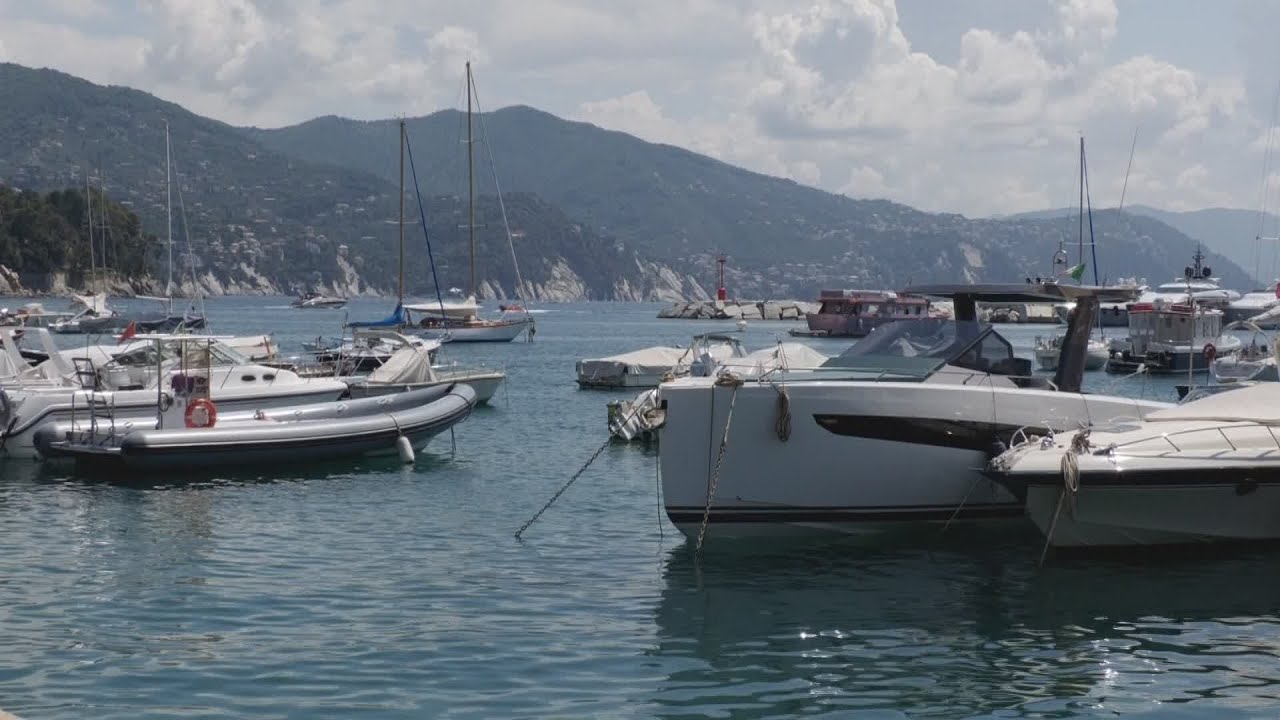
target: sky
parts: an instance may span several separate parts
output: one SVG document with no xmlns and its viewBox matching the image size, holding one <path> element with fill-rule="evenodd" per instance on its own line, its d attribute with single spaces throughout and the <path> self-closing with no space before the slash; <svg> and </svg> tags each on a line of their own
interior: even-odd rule
<svg viewBox="0 0 1280 720">
<path fill-rule="evenodd" d="M 365 119 L 418 115 L 461 105 L 464 62 L 472 61 L 482 110 L 521 104 L 713 156 L 728 163 L 858 198 L 887 198 L 923 209 L 986 216 L 1077 204 L 1080 137 L 1085 139 L 1093 207 L 1140 203 L 1175 210 L 1220 206 L 1259 210 L 1280 204 L 1280 160 L 1269 162 L 1268 147 L 1280 144 L 1275 107 L 1280 78 L 1280 0 L 646 0 L 144 0 L 0 0 L 0 60 L 61 70 L 98 83 L 132 86 L 231 124 L 278 127 L 329 114 Z"/>
</svg>

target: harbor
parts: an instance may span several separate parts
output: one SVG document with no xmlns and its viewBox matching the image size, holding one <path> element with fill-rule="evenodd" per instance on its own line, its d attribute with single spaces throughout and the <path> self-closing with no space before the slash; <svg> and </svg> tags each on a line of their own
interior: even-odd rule
<svg viewBox="0 0 1280 720">
<path fill-rule="evenodd" d="M 0 373 L 0 720 L 633 718 L 637 720 L 1267 718 L 1280 715 L 1280 314 L 1280 90 L 1268 29 L 1280 24 L 1280 3 L 961 3 L 897 0 L 689 4 L 237 2 L 8 3 L 0 35 Z"/>
<path fill-rule="evenodd" d="M 5 698 L 19 699 L 23 717 L 71 714 L 84 697 L 101 706 L 175 705 L 169 694 L 191 689 L 185 707 L 210 707 L 218 693 L 235 694 L 238 713 L 286 706 L 300 713 L 361 708 L 353 667 L 366 677 L 395 677 L 394 688 L 372 692 L 378 704 L 418 703 L 424 694 L 448 705 L 484 688 L 486 713 L 508 716 L 570 702 L 595 714 L 620 709 L 615 698 L 659 712 L 707 713 L 724 704 L 724 662 L 751 667 L 769 657 L 774 671 L 746 671 L 754 686 L 730 694 L 741 704 L 777 697 L 805 703 L 809 691 L 790 689 L 795 677 L 844 693 L 851 681 L 823 674 L 851 662 L 846 654 L 871 653 L 887 693 L 909 692 L 921 703 L 955 702 L 966 716 L 1034 700 L 985 670 L 985 661 L 1022 667 L 1029 682 L 1070 678 L 1080 693 L 1146 693 L 1137 676 L 1108 681 L 1089 666 L 1124 658 L 1110 643 L 1226 644 L 1249 632 L 1248 648 L 1202 660 L 1213 665 L 1189 687 L 1210 688 L 1251 667 L 1271 639 L 1263 601 L 1272 554 L 1263 550 L 1187 559 L 1037 564 L 1043 540 L 1032 524 L 993 530 L 937 526 L 871 547 L 838 538 L 707 545 L 700 557 L 665 516 L 655 479 L 657 451 L 653 446 L 610 444 L 581 478 L 516 541 L 512 536 L 597 449 L 606 432 L 604 406 L 611 394 L 577 389 L 571 372 L 579 357 L 624 352 L 652 340 L 688 344 L 684 331 L 654 317 L 659 305 L 581 304 L 533 305 L 539 328 L 536 342 L 450 348 L 463 360 L 504 366 L 509 382 L 456 429 L 456 444 L 435 441 L 410 469 L 394 458 L 233 472 L 191 468 L 172 475 L 101 483 L 36 463 L 7 463 L 0 496 L 9 579 L 23 587 L 4 605 L 12 644 L 24 650 L 0 658 Z M 288 298 L 215 298 L 207 303 L 210 324 L 220 331 L 245 335 L 265 325 L 286 354 L 338 319 L 289 308 Z M 1102 372 L 1086 372 L 1084 389 L 1172 403 L 1177 378 L 1149 376 L 1122 382 Z M 1064 622 L 1075 628 L 1055 641 L 1055 652 L 1074 653 L 1081 665 L 1063 668 L 1036 665 L 1042 633 L 1061 633 Z M 751 351 L 775 344 L 781 328 L 755 323 L 737 336 Z M 1031 357 L 1037 327 L 1004 326 L 1016 355 Z M 113 674 L 85 671 L 106 664 L 127 675 L 146 673 L 149 695 Z M 848 340 L 799 340 L 828 356 L 842 352 Z M 928 688 L 917 687 L 920 655 L 938 658 Z M 375 299 L 352 299 L 352 311 L 372 317 L 384 306 Z M 940 592 L 962 598 L 941 615 L 934 600 Z M 1245 619 L 1228 627 L 1213 620 L 1224 611 Z M 502 670 L 477 686 L 480 665 Z M 812 653 L 835 653 L 822 667 L 812 668 Z M 270 698 L 254 694 L 265 677 L 273 682 Z M 40 685 L 28 685 L 35 666 L 45 667 Z M 351 657 L 350 643 L 379 647 Z M 559 678 L 554 684 L 533 682 L 548 672 Z M 750 430 L 742 415 L 732 433 Z M 1180 620 L 1152 622 L 1151 613 Z M 892 618 L 876 609 L 896 605 Z"/>
</svg>

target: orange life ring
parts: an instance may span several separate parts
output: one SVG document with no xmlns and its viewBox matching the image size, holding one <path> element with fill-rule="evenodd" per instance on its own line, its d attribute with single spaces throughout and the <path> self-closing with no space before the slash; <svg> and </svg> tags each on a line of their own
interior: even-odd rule
<svg viewBox="0 0 1280 720">
<path fill-rule="evenodd" d="M 1208 361 L 1212 362 L 1216 356 L 1216 346 L 1212 343 L 1206 343 L 1202 351 L 1203 355 Z"/>
<path fill-rule="evenodd" d="M 217 416 L 217 407 L 209 398 L 194 398 L 187 406 L 184 412 L 184 420 L 187 428 L 207 428 L 212 427 L 216 424 Z"/>
</svg>

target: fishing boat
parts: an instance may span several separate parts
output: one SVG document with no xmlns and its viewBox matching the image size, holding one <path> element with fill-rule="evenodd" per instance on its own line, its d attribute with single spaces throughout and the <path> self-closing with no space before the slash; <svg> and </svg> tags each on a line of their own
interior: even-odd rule
<svg viewBox="0 0 1280 720">
<path fill-rule="evenodd" d="M 1262 383 L 1218 392 L 1169 408 L 1101 427 L 1029 437 L 990 461 L 986 473 L 1023 501 L 1028 515 L 1045 536 L 1047 545 L 1057 547 L 1105 547 L 1280 539 L 1280 410 L 1280 383 Z"/>
<path fill-rule="evenodd" d="M 399 453 L 402 459 L 410 463 L 432 438 L 467 418 L 475 404 L 475 391 L 464 384 L 450 384 L 369 398 L 328 402 L 276 411 L 255 410 L 219 418 L 217 405 L 205 395 L 177 393 L 170 407 L 159 413 L 154 422 L 119 420 L 92 415 L 85 429 L 72 429 L 56 424 L 44 426 L 35 436 L 37 451 L 46 459 L 70 458 L 85 472 L 189 472 L 195 469 L 306 463 L 370 455 Z"/>
<path fill-rule="evenodd" d="M 1113 342 L 1107 372 L 1130 373 L 1141 367 L 1151 373 L 1190 373 L 1207 371 L 1215 358 L 1232 356 L 1242 349 L 1243 343 L 1237 336 L 1223 333 L 1223 310 L 1202 305 L 1193 299 L 1187 300 L 1184 295 L 1184 301 L 1172 303 L 1159 299 L 1151 303 L 1134 303 L 1129 305 L 1129 337 L 1125 340 Z"/>
</svg>

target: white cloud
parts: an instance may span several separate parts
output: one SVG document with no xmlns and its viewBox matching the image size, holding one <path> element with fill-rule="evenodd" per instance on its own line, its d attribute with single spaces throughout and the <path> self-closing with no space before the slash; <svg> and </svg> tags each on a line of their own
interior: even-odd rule
<svg viewBox="0 0 1280 720">
<path fill-rule="evenodd" d="M 1087 136 L 1096 195 L 1118 199 L 1133 128 L 1142 129 L 1127 201 L 1169 206 L 1224 201 L 1248 205 L 1256 195 L 1265 133 L 1275 78 L 1260 100 L 1256 72 L 1274 73 L 1275 45 L 1260 40 L 1247 46 L 1249 76 L 1216 74 L 1172 61 L 1148 45 L 1130 53 L 1126 29 L 1142 25 L 1141 12 L 1177 13 L 1177 7 L 1118 6 L 1114 0 L 1063 0 L 1019 8 L 1019 26 L 974 20 L 928 52 L 915 43 L 894 0 L 656 0 L 636 5 L 603 5 L 585 0 L 447 2 L 443 0 L 299 0 L 287 4 L 257 0 L 150 0 L 134 11 L 87 0 L 35 4 L 0 0 L 0 58 L 35 66 L 52 66 L 97 81 L 137 86 L 212 117 L 239 124 L 280 125 L 331 112 L 365 119 L 451 107 L 460 95 L 462 63 L 475 62 L 486 109 L 520 102 L 854 196 L 884 196 L 925 208 L 984 214 L 1060 204 L 1073 195 L 1076 137 Z M 1239 13 L 1246 31 L 1275 14 L 1264 8 Z M 1186 34 L 1227 54 L 1233 39 L 1196 36 L 1192 26 Z M 934 0 L 899 0 L 933 9 Z"/>
</svg>

